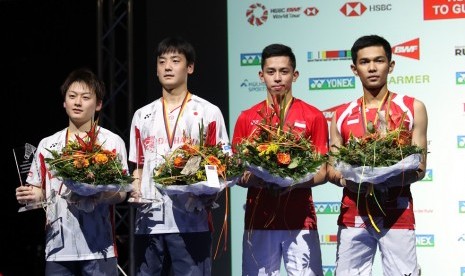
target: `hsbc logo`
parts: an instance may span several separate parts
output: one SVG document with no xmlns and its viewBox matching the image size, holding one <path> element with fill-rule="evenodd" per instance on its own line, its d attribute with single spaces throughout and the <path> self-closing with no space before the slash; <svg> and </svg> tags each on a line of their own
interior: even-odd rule
<svg viewBox="0 0 465 276">
<path fill-rule="evenodd" d="M 319 12 L 319 10 L 315 7 L 308 7 L 304 9 L 303 13 L 308 16 L 316 16 Z"/>
<path fill-rule="evenodd" d="M 363 3 L 359 2 L 347 2 L 349 3 L 345 3 L 340 9 L 341 12 L 346 16 L 350 17 L 357 16 L 361 16 L 367 9 L 367 8 Z"/>
<path fill-rule="evenodd" d="M 373 12 L 388 11 L 392 10 L 392 4 L 377 4 L 366 6 L 361 2 L 346 2 L 340 9 L 341 13 L 348 17 L 353 17 L 360 16 L 366 11 Z"/>
<path fill-rule="evenodd" d="M 420 59 L 420 42 L 419 37 L 415 39 L 411 40 L 397 45 L 392 47 L 392 53 L 401 56 L 418 60 Z"/>
</svg>

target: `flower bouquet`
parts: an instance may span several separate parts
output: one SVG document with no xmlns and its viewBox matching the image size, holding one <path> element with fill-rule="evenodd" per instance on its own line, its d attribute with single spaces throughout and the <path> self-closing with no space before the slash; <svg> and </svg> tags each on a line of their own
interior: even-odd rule
<svg viewBox="0 0 465 276">
<path fill-rule="evenodd" d="M 50 169 L 54 172 L 55 176 L 62 179 L 64 184 L 71 190 L 76 193 L 83 196 L 89 196 L 104 191 L 111 191 L 116 192 L 133 190 L 130 183 L 134 180 L 124 168 L 115 150 L 110 151 L 103 148 L 103 143 L 101 144 L 97 141 L 99 129 L 95 121 L 88 132 L 86 137 L 82 138 L 76 135 L 76 140 L 68 142 L 66 146 L 61 151 L 49 150 L 52 156 L 51 158 L 45 158 L 46 163 L 50 165 Z"/>
<path fill-rule="evenodd" d="M 345 146 L 341 146 L 331 145 L 337 150 L 328 153 L 334 160 L 333 164 L 336 170 L 340 171 L 345 179 L 360 183 L 365 182 L 373 184 L 378 184 L 384 182 L 390 177 L 397 175 L 408 170 L 415 170 L 419 167 L 421 160 L 426 152 L 423 148 L 411 144 L 412 133 L 406 130 L 403 122 L 397 127 L 392 127 L 389 131 L 387 120 L 384 116 L 379 116 L 380 122 L 377 130 L 372 122 L 367 122 L 367 134 L 359 139 L 351 134 Z M 399 118 L 404 121 L 405 113 Z M 391 125 L 395 125 L 391 118 Z"/>
<path fill-rule="evenodd" d="M 214 194 L 219 192 L 225 188 L 233 185 L 243 172 L 243 168 L 241 163 L 235 155 L 233 155 L 229 145 L 223 145 L 222 143 L 212 144 L 208 141 L 214 140 L 216 133 L 214 125 L 217 122 L 212 122 L 207 128 L 205 135 L 201 135 L 198 142 L 184 134 L 184 144 L 180 147 L 174 150 L 171 154 L 164 156 L 165 162 L 154 168 L 153 174 L 153 178 L 155 185 L 168 194 L 172 194 L 191 193 L 195 195 L 207 194 Z M 199 133 L 204 134 L 204 128 L 203 123 L 199 125 Z"/>
<path fill-rule="evenodd" d="M 284 131 L 284 119 L 286 111 L 285 102 L 285 95 L 273 95 L 273 102 L 271 112 L 268 108 L 258 111 L 263 120 L 256 124 L 257 128 L 250 136 L 236 145 L 236 149 L 240 159 L 244 162 L 248 170 L 258 177 L 267 182 L 275 184 L 281 187 L 287 187 L 292 185 L 306 182 L 312 179 L 319 168 L 327 159 L 325 155 L 322 155 L 317 152 L 309 139 L 298 133 L 293 131 L 291 125 Z M 278 116 L 279 122 L 273 124 L 272 119 L 274 116 Z"/>
</svg>

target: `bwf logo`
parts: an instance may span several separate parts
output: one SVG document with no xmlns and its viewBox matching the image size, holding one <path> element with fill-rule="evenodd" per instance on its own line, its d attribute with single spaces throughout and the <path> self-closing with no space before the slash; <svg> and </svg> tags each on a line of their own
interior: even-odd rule
<svg viewBox="0 0 465 276">
<path fill-rule="evenodd" d="M 421 39 L 418 38 L 411 40 L 397 45 L 393 47 L 392 48 L 392 53 L 398 55 L 418 60 L 420 59 L 420 40 Z"/>
</svg>

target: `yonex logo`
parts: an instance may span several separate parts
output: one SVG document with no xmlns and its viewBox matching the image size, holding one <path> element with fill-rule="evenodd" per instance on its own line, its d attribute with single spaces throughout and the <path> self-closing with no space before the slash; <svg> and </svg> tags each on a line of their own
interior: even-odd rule
<svg viewBox="0 0 465 276">
<path fill-rule="evenodd" d="M 397 45 L 393 47 L 392 48 L 392 53 L 398 55 L 410 58 L 419 60 L 420 58 L 420 46 L 419 42 L 420 42 L 419 38 L 414 39 Z"/>
<path fill-rule="evenodd" d="M 268 12 L 265 6 L 259 3 L 257 3 L 249 6 L 248 10 L 246 12 L 247 21 L 248 21 L 250 25 L 260 26 L 261 25 L 267 21 L 268 17 Z"/>
<path fill-rule="evenodd" d="M 434 235 L 416 235 L 416 246 L 419 247 L 434 247 L 435 243 L 434 239 Z"/>
<path fill-rule="evenodd" d="M 459 85 L 465 85 L 465 72 L 456 72 L 456 84 Z"/>
<path fill-rule="evenodd" d="M 241 54 L 240 57 L 240 62 L 241 66 L 257 66 L 261 65 L 261 53 L 249 53 L 245 54 Z"/>
<path fill-rule="evenodd" d="M 315 212 L 318 214 L 339 214 L 340 210 L 340 203 L 338 202 L 315 202 L 314 204 L 315 208 Z"/>
<path fill-rule="evenodd" d="M 349 3 L 345 3 L 340 9 L 340 10 L 344 15 L 349 17 L 356 16 L 360 16 L 365 12 L 367 8 L 366 7 L 363 3 L 359 2 L 347 2 Z"/>
<path fill-rule="evenodd" d="M 428 169 L 425 171 L 425 175 L 424 178 L 420 181 L 433 181 L 433 171 L 432 169 Z"/>
<path fill-rule="evenodd" d="M 336 270 L 335 266 L 322 266 L 323 270 L 323 275 L 326 276 L 334 276 L 335 274 L 335 268 Z"/>
<path fill-rule="evenodd" d="M 465 135 L 458 135 L 457 138 L 457 147 L 461 149 L 465 149 Z"/>
<path fill-rule="evenodd" d="M 339 77 L 317 78 L 309 78 L 309 90 L 318 90 L 339 89 L 351 89 L 355 88 L 355 77 L 351 76 L 349 77 Z"/>
</svg>

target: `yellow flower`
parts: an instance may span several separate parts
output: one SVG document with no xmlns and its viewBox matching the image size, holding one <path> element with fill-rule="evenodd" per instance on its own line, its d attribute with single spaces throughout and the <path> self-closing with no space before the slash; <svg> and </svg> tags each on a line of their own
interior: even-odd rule
<svg viewBox="0 0 465 276">
<path fill-rule="evenodd" d="M 96 154 L 94 158 L 94 162 L 97 164 L 105 164 L 107 163 L 109 159 L 107 155 L 102 153 L 97 153 L 99 154 Z"/>
<path fill-rule="evenodd" d="M 79 158 L 75 158 L 73 162 L 74 167 L 79 168 L 77 169 L 83 168 L 87 168 L 89 165 L 90 164 L 88 159 L 81 157 L 77 157 Z"/>
</svg>

